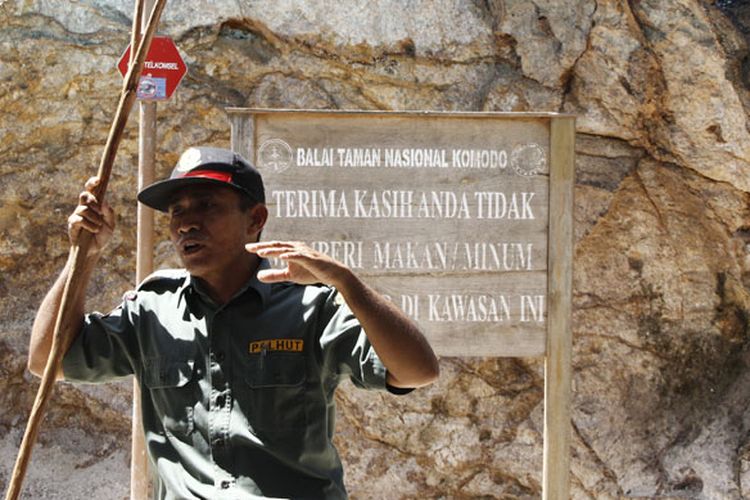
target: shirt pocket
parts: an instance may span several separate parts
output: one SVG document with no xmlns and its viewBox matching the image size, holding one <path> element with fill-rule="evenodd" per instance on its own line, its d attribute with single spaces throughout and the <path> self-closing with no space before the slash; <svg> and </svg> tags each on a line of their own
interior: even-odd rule
<svg viewBox="0 0 750 500">
<path fill-rule="evenodd" d="M 302 353 L 259 353 L 251 356 L 244 376 L 251 403 L 249 414 L 245 414 L 252 428 L 268 432 L 281 431 L 288 432 L 304 429 L 306 422 L 305 383 L 307 378 L 305 358 Z"/>
<path fill-rule="evenodd" d="M 190 359 L 186 360 L 176 360 L 165 357 L 153 357 L 144 359 L 143 385 L 149 390 L 150 400 L 156 417 L 161 423 L 166 433 L 177 436 L 186 436 L 192 433 L 194 429 L 194 420 L 193 416 L 194 406 L 197 401 L 195 394 L 195 384 L 189 384 L 195 376 L 195 361 Z"/>
</svg>

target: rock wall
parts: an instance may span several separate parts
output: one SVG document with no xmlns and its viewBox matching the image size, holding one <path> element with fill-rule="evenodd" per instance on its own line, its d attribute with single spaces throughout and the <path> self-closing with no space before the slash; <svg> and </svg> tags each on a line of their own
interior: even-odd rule
<svg viewBox="0 0 750 500">
<path fill-rule="evenodd" d="M 660 497 L 714 499 L 750 498 L 750 354 L 748 347 L 748 314 L 750 310 L 750 91 L 750 7 L 746 1 L 668 0 L 485 0 L 302 2 L 195 0 L 169 4 L 160 31 L 175 38 L 190 69 L 174 100 L 159 106 L 158 175 L 165 176 L 183 148 L 195 144 L 229 145 L 228 106 L 345 109 L 402 109 L 571 112 L 578 115 L 576 213 L 572 498 Z M 0 421 L 0 488 L 5 489 L 37 383 L 25 370 L 28 334 L 37 305 L 67 256 L 65 221 L 86 178 L 95 173 L 121 83 L 114 65 L 128 42 L 132 2 L 123 0 L 0 0 Z M 339 394 L 338 446 L 345 461 L 349 491 L 354 498 L 535 498 L 541 491 L 543 373 L 540 359 L 443 359 L 440 382 L 405 399 L 342 388 Z M 97 386 L 59 384 L 25 483 L 25 498 L 125 498 L 128 494 L 130 382 Z M 114 170 L 108 197 L 118 211 L 118 231 L 90 290 L 90 307 L 106 311 L 134 281 L 136 120 L 131 121 Z M 159 265 L 170 264 L 170 250 L 162 233 L 156 256 Z"/>
</svg>

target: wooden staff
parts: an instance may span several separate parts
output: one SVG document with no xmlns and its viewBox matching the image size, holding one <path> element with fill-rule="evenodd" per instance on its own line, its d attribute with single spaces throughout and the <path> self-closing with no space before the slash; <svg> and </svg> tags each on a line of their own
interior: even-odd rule
<svg viewBox="0 0 750 500">
<path fill-rule="evenodd" d="M 52 344 L 39 389 L 33 405 L 5 499 L 10 500 L 17 500 L 19 495 L 39 429 L 63 356 L 70 344 L 71 325 L 79 324 L 80 318 L 72 318 L 68 306 L 74 292 L 87 284 L 83 280 L 84 261 L 93 239 L 93 234 L 83 230 L 77 242 L 72 248 L 69 258 L 74 264 L 67 277 L 55 325 Z M 157 0 L 150 14 L 146 29 L 138 46 L 133 62 L 129 67 L 118 105 L 100 163 L 98 173 L 99 182 L 93 193 L 99 202 L 103 201 L 112 168 L 128 117 L 136 98 L 138 84 L 146 56 L 167 0 Z"/>
<path fill-rule="evenodd" d="M 134 6 L 134 11 L 132 23 L 130 48 L 131 50 L 129 60 L 129 65 L 133 64 L 135 57 L 135 53 L 141 39 L 141 30 L 144 7 L 144 0 L 136 0 Z"/>
</svg>

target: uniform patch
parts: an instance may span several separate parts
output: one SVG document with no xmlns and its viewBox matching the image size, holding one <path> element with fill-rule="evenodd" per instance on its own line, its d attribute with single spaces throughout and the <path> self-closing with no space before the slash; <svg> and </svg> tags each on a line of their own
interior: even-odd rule
<svg viewBox="0 0 750 500">
<path fill-rule="evenodd" d="M 271 339 L 267 340 L 263 340 L 249 343 L 249 353 L 259 353 L 265 351 L 288 352 L 302 352 L 304 347 L 304 340 L 300 339 Z"/>
</svg>

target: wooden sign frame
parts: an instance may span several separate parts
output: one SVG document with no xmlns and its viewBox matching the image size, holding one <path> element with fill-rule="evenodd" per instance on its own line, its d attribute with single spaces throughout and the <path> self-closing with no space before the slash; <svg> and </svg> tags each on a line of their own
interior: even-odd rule
<svg viewBox="0 0 750 500">
<path fill-rule="evenodd" d="M 479 120 L 525 123 L 532 121 L 549 128 L 548 156 L 549 178 L 547 216 L 546 334 L 541 349 L 528 348 L 505 352 L 501 355 L 514 357 L 545 356 L 544 444 L 543 457 L 543 499 L 564 499 L 569 497 L 571 369 L 572 345 L 572 316 L 573 207 L 575 148 L 575 116 L 551 113 L 403 112 L 288 110 L 227 108 L 231 127 L 231 148 L 257 164 L 258 144 L 258 120 L 286 119 L 320 121 L 339 118 L 385 120 L 390 119 L 445 120 L 455 119 L 464 124 Z M 450 350 L 449 355 L 482 355 L 476 350 L 461 351 Z"/>
</svg>

